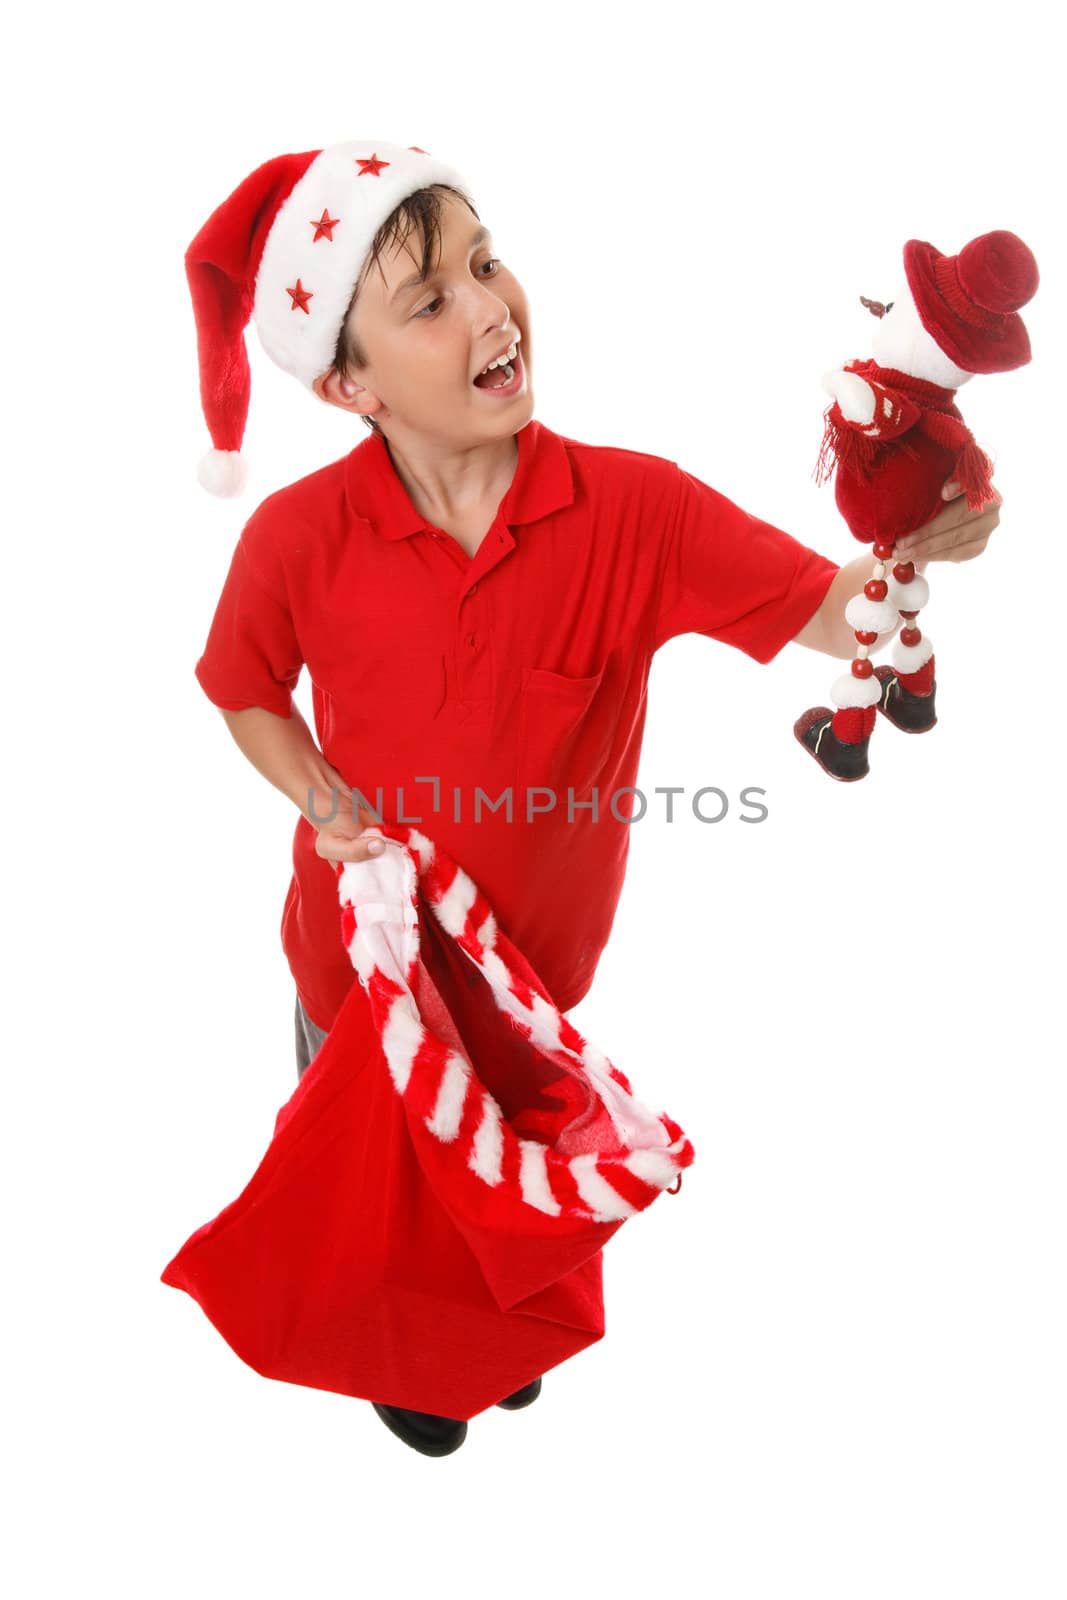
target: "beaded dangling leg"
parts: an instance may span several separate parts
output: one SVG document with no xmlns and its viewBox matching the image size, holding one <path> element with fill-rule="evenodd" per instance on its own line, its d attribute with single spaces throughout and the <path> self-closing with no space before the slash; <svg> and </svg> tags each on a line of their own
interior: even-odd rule
<svg viewBox="0 0 1067 1600">
<path fill-rule="evenodd" d="M 828 774 L 844 781 L 854 781 L 868 774 L 867 748 L 883 689 L 869 656 L 870 647 L 897 623 L 897 607 L 887 599 L 886 562 L 892 557 L 892 544 L 875 543 L 873 552 L 875 559 L 871 577 L 861 594 L 854 595 L 845 608 L 846 618 L 852 626 L 857 643 L 850 671 L 832 684 L 831 695 L 837 710 L 825 706 L 811 707 L 794 724 L 794 735 Z"/>
<path fill-rule="evenodd" d="M 926 731 L 936 725 L 935 694 L 936 690 L 934 653 L 931 640 L 923 635 L 915 620 L 919 611 L 929 600 L 929 585 L 923 576 L 916 573 L 912 562 L 895 564 L 893 571 L 892 599 L 905 623 L 894 645 L 891 665 L 877 666 L 875 673 L 880 685 L 880 697 L 877 708 L 896 727 L 909 732 Z"/>
</svg>

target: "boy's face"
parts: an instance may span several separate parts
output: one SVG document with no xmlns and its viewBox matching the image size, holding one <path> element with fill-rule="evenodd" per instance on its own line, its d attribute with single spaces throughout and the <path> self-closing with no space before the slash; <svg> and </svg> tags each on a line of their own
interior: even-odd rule
<svg viewBox="0 0 1067 1600">
<path fill-rule="evenodd" d="M 374 416 L 391 438 L 430 436 L 462 444 L 511 436 L 532 417 L 529 312 L 524 292 L 510 269 L 493 254 L 493 238 L 462 201 L 447 193 L 442 198 L 440 254 L 425 282 L 417 282 L 422 244 L 415 231 L 401 246 L 393 242 L 382 252 L 380 273 L 369 262 L 347 325 L 369 360 L 344 380 L 332 368 L 314 381 L 319 396 L 347 410 Z M 472 379 L 509 344 L 518 342 L 515 366 L 519 384 L 501 396 L 475 386 Z M 502 368 L 490 375 L 500 380 Z"/>
</svg>

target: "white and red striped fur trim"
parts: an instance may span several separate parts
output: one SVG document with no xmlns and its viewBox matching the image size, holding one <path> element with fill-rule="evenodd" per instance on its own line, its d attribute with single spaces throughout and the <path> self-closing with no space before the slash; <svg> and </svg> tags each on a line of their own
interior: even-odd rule
<svg viewBox="0 0 1067 1600">
<path fill-rule="evenodd" d="M 466 872 L 418 829 L 384 822 L 363 830 L 387 841 L 381 856 L 337 865 L 343 941 L 367 996 L 396 1091 L 422 1110 L 426 1127 L 445 1145 L 454 1145 L 470 1171 L 489 1186 L 507 1185 L 516 1198 L 549 1216 L 616 1223 L 647 1207 L 694 1160 L 694 1148 L 676 1121 L 638 1101 L 627 1078 L 560 1013 L 531 967 L 498 927 L 492 907 Z M 607 1113 L 619 1141 L 616 1151 L 564 1149 L 517 1135 L 465 1054 L 450 1047 L 423 1023 L 412 991 L 419 957 L 418 896 L 420 892 L 441 926 L 485 976 L 495 1004 L 541 1054 L 587 1082 Z M 512 959 L 500 953 L 501 940 Z"/>
</svg>

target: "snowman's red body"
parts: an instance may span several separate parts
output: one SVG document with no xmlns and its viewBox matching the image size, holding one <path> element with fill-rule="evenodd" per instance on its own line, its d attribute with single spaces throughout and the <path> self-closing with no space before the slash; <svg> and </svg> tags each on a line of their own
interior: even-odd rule
<svg viewBox="0 0 1067 1600">
<path fill-rule="evenodd" d="M 955 390 L 937 386 L 895 369 L 881 367 L 874 360 L 846 362 L 843 370 L 860 375 L 875 392 L 875 414 L 869 425 L 845 419 L 836 400 L 827 412 L 827 425 L 820 467 L 833 455 L 837 463 L 835 502 L 854 537 L 861 542 L 893 544 L 896 539 L 933 519 L 943 506 L 941 487 L 955 472 L 971 504 L 977 506 L 992 498 L 991 463 L 975 443 L 954 400 Z"/>
</svg>

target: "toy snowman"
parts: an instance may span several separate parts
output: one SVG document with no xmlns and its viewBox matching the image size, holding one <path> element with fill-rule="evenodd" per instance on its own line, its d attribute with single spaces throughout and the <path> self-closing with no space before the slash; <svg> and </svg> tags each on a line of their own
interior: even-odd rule
<svg viewBox="0 0 1067 1600">
<path fill-rule="evenodd" d="M 850 782 L 868 773 L 867 748 L 878 710 L 897 727 L 914 734 L 936 725 L 933 645 L 916 622 L 929 597 L 929 584 L 910 562 L 893 562 L 895 540 L 931 520 L 943 505 L 942 484 L 955 477 L 973 510 L 995 498 L 991 480 L 992 463 L 976 443 L 953 400 L 958 389 L 976 374 L 1009 371 L 1031 360 L 1029 337 L 1017 310 L 1035 294 L 1039 280 L 1036 259 L 1021 238 L 1002 229 L 975 237 L 955 256 L 945 256 L 927 242 L 911 239 L 904 245 L 904 278 L 887 304 L 861 297 L 861 302 L 879 321 L 872 340 L 873 360 L 853 360 L 823 376 L 823 387 L 833 396 L 815 476 L 822 483 L 837 468 L 835 501 L 856 540 L 873 545 L 872 577 L 844 608 L 858 644 L 850 671 L 834 681 L 830 693 L 835 707 L 812 707 L 794 722 L 794 735 L 829 775 Z M 868 650 L 902 623 L 889 665 L 873 665 Z"/>
</svg>

